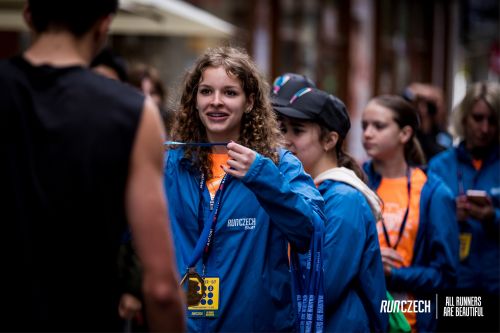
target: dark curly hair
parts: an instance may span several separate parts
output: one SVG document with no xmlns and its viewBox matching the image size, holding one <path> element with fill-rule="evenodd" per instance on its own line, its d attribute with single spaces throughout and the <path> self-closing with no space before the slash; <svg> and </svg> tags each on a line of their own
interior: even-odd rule
<svg viewBox="0 0 500 333">
<path fill-rule="evenodd" d="M 223 67 L 229 76 L 237 77 L 241 83 L 244 93 L 247 98 L 253 97 L 253 106 L 250 112 L 245 112 L 242 118 L 238 143 L 255 151 L 277 163 L 279 158 L 277 150 L 281 143 L 281 134 L 278 128 L 277 121 L 268 97 L 269 87 L 246 52 L 233 47 L 219 47 L 209 49 L 198 59 L 192 68 L 185 76 L 179 109 L 176 119 L 173 136 L 175 140 L 183 142 L 208 142 L 206 130 L 199 116 L 196 105 L 198 86 L 205 69 L 211 67 Z M 184 157 L 191 161 L 192 165 L 203 173 L 207 179 L 211 177 L 211 162 L 209 158 L 210 148 L 193 146 L 195 147 L 186 147 Z"/>
</svg>

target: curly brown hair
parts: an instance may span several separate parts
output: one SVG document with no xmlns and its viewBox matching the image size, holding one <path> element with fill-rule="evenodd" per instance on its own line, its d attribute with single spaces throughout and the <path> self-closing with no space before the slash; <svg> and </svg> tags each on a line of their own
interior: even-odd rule
<svg viewBox="0 0 500 333">
<path fill-rule="evenodd" d="M 281 143 L 281 134 L 278 127 L 276 118 L 269 100 L 269 87 L 246 52 L 233 47 L 219 47 L 208 49 L 195 63 L 191 70 L 187 72 L 184 81 L 179 110 L 177 114 L 173 136 L 175 140 L 183 142 L 208 142 L 206 130 L 199 116 L 196 106 L 198 87 L 205 68 L 222 66 L 228 75 L 238 78 L 241 83 L 244 93 L 247 98 L 253 97 L 253 106 L 251 110 L 243 114 L 238 143 L 255 151 L 271 159 L 274 163 L 278 163 L 279 156 L 277 150 Z M 197 168 L 209 179 L 212 175 L 211 171 L 210 148 L 194 146 L 187 146 L 184 153 L 184 157 L 191 161 L 192 165 Z"/>
</svg>

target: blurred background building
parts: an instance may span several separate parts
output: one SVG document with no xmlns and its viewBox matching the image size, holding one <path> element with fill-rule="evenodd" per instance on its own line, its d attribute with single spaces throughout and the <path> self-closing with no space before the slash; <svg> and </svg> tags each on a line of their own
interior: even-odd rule
<svg viewBox="0 0 500 333">
<path fill-rule="evenodd" d="M 500 1 L 494 0 L 258 0 L 250 1 L 217 0 L 121 0 L 121 9 L 114 24 L 109 42 L 110 46 L 130 63 L 143 62 L 156 67 L 169 90 L 172 100 L 185 71 L 206 47 L 220 45 L 233 45 L 246 48 L 271 82 L 274 77 L 285 72 L 295 72 L 308 75 L 323 89 L 338 96 L 345 101 L 351 114 L 353 126 L 348 143 L 350 151 L 361 160 L 364 156 L 360 141 L 361 132 L 359 119 L 361 111 L 371 97 L 383 93 L 402 93 L 405 87 L 412 82 L 430 83 L 443 89 L 446 109 L 449 113 L 463 96 L 467 84 L 479 80 L 500 81 Z M 0 57 L 8 57 L 21 51 L 29 44 L 29 35 L 21 20 L 22 0 L 0 0 Z"/>
</svg>

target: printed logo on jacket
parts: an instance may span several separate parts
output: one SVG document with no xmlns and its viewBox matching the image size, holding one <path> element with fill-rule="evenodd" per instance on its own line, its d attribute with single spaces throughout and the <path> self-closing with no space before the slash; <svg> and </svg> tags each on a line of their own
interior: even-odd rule
<svg viewBox="0 0 500 333">
<path fill-rule="evenodd" d="M 256 223 L 256 219 L 255 217 L 251 217 L 249 218 L 242 218 L 228 219 L 227 222 L 227 228 L 235 230 L 251 230 L 255 229 Z"/>
</svg>

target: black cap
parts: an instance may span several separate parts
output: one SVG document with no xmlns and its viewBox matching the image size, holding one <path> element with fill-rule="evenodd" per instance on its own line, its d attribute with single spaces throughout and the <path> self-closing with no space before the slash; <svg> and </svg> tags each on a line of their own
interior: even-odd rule
<svg viewBox="0 0 500 333">
<path fill-rule="evenodd" d="M 275 79 L 273 85 L 271 93 L 271 101 L 273 106 L 285 106 L 288 104 L 294 93 L 303 88 L 312 87 L 316 87 L 313 81 L 306 76 L 293 73 L 285 73 Z"/>
<path fill-rule="evenodd" d="M 329 130 L 337 132 L 341 138 L 345 138 L 350 128 L 350 119 L 346 108 L 343 102 L 336 97 L 316 88 L 303 88 L 295 93 L 290 100 L 287 106 L 274 106 L 275 111 L 283 115 L 288 117 L 313 121 L 326 126 Z"/>
</svg>

